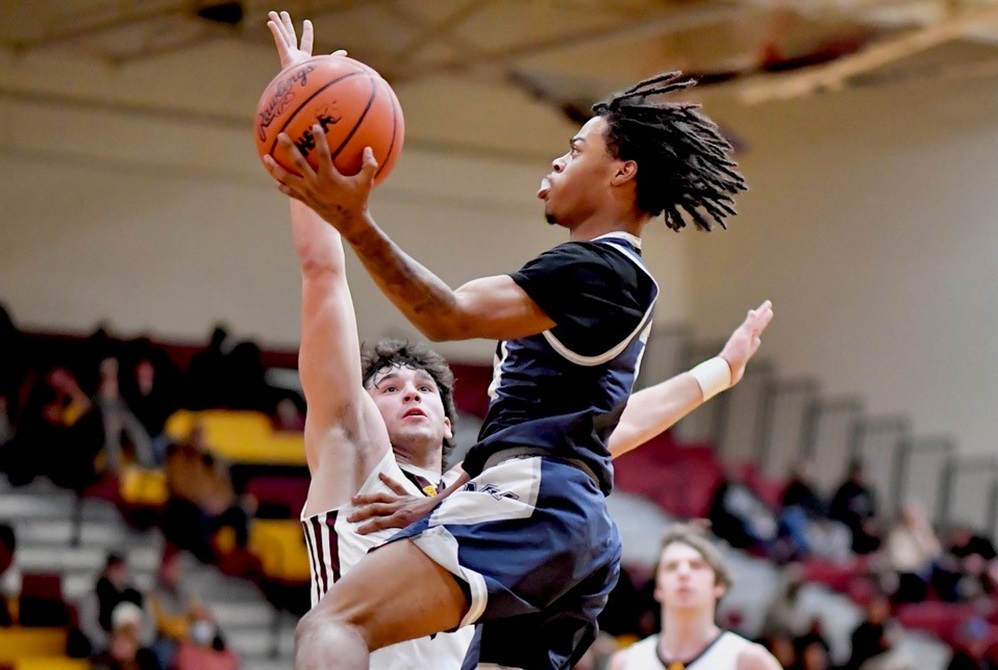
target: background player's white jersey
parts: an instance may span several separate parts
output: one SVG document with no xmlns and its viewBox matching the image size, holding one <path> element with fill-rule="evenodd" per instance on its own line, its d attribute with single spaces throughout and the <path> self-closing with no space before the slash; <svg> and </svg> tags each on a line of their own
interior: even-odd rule
<svg viewBox="0 0 998 670">
<path fill-rule="evenodd" d="M 345 521 L 355 508 L 348 503 L 335 509 L 301 519 L 309 555 L 311 572 L 311 601 L 313 608 L 340 576 L 353 568 L 366 553 L 396 533 L 398 529 L 386 529 L 363 536 L 356 531 L 357 524 Z M 459 670 L 474 633 L 474 627 L 469 626 L 452 633 L 443 633 L 390 646 L 371 653 L 371 670 L 425 670 L 431 668 L 442 670 Z M 393 493 L 378 477 L 381 472 L 403 485 L 410 494 L 420 496 L 431 495 L 438 484 L 426 481 L 430 473 L 411 466 L 399 467 L 393 452 L 389 451 L 357 493 L 366 494 L 381 492 Z M 447 473 L 441 483 L 445 486 L 451 484 L 458 474 Z M 399 593 L 398 598 L 405 598 L 407 594 Z"/>
<path fill-rule="evenodd" d="M 737 660 L 740 653 L 754 643 L 730 631 L 724 631 L 695 659 L 684 666 L 685 670 L 736 670 Z M 657 652 L 659 636 L 653 635 L 637 643 L 626 649 L 624 670 L 667 670 L 668 666 L 663 663 Z"/>
</svg>

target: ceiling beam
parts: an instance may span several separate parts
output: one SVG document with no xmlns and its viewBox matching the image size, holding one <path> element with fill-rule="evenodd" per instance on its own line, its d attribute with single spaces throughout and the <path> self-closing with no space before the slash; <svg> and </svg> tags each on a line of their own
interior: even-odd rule
<svg viewBox="0 0 998 670">
<path fill-rule="evenodd" d="M 59 30 L 50 30 L 33 37 L 25 38 L 16 38 L 7 40 L 7 47 L 16 52 L 24 52 L 52 46 L 58 44 L 77 40 L 81 38 L 165 17 L 181 15 L 189 8 L 185 2 L 183 5 L 177 5 L 162 7 L 141 11 L 123 12 L 116 16 L 103 20 L 83 25 L 79 25 Z"/>
<path fill-rule="evenodd" d="M 974 11 L 967 11 L 939 22 L 875 44 L 855 54 L 796 74 L 770 75 L 745 85 L 738 95 L 739 99 L 748 104 L 756 104 L 772 100 L 787 99 L 805 96 L 821 90 L 835 90 L 843 88 L 850 78 L 917 54 L 936 46 L 960 38 L 969 30 L 987 23 L 998 22 L 998 4 Z"/>
<path fill-rule="evenodd" d="M 655 15 L 638 17 L 621 25 L 594 28 L 520 44 L 503 49 L 478 53 L 462 59 L 455 59 L 442 63 L 424 64 L 401 69 L 395 74 L 401 78 L 410 79 L 442 72 L 463 71 L 505 62 L 509 63 L 517 60 L 584 46 L 591 46 L 624 39 L 639 39 L 647 37 L 657 37 L 671 33 L 724 22 L 741 14 L 745 8 L 726 4 L 725 6 L 700 7 L 684 10 L 675 10 Z"/>
</svg>

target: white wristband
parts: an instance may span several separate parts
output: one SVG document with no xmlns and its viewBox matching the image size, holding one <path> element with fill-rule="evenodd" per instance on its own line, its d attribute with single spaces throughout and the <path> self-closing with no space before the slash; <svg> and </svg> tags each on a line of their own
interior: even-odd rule
<svg viewBox="0 0 998 670">
<path fill-rule="evenodd" d="M 730 387 L 731 379 L 731 372 L 728 364 L 722 357 L 714 357 L 699 364 L 690 370 L 700 387 L 703 395 L 704 402 Z"/>
</svg>

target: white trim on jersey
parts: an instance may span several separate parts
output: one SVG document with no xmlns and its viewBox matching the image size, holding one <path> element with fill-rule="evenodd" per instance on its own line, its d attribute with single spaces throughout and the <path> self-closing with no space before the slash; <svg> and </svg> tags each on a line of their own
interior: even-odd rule
<svg viewBox="0 0 998 670">
<path fill-rule="evenodd" d="M 492 400 L 497 399 L 498 395 L 497 391 L 502 381 L 503 366 L 508 356 L 508 349 L 506 341 L 499 342 L 499 348 L 501 352 L 501 357 L 498 353 L 494 355 L 493 368 L 493 376 L 487 391 L 488 397 Z"/>
<path fill-rule="evenodd" d="M 510 666 L 501 665 L 490 663 L 481 663 L 476 666 L 476 670 L 524 670 Z"/>
<path fill-rule="evenodd" d="M 584 356 L 571 350 L 556 338 L 550 330 L 543 331 L 542 334 L 551 347 L 564 358 L 577 365 L 590 367 L 604 364 L 616 357 L 632 342 L 634 337 L 643 329 L 647 330 L 642 335 L 642 342 L 646 341 L 650 332 L 651 318 L 660 288 L 653 275 L 649 272 L 640 259 L 630 251 L 611 242 L 610 246 L 627 257 L 650 278 L 655 287 L 656 297 L 651 303 L 635 329 L 624 339 L 605 353 L 594 356 Z M 622 239 L 630 242 L 640 249 L 640 239 L 628 233 L 621 232 L 607 234 L 596 238 L 592 241 L 603 239 Z"/>
<path fill-rule="evenodd" d="M 409 539 L 429 558 L 468 584 L 470 597 L 469 610 L 458 626 L 459 629 L 473 624 L 483 615 L 488 603 L 488 592 L 485 580 L 481 574 L 460 565 L 458 555 L 459 546 L 456 540 L 446 527 L 438 526 L 429 529 Z"/>
<path fill-rule="evenodd" d="M 594 238 L 590 241 L 596 241 L 604 239 L 613 238 L 622 239 L 628 242 L 640 250 L 642 247 L 642 242 L 641 238 L 625 231 L 616 231 L 607 233 Z"/>
</svg>

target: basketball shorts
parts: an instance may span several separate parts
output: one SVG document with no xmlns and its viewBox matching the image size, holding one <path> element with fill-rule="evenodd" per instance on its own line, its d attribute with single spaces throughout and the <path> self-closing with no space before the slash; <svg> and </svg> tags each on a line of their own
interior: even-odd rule
<svg viewBox="0 0 998 670">
<path fill-rule="evenodd" d="M 510 458 L 486 470 L 443 501 L 431 514 L 407 527 L 388 541 L 410 538 L 429 557 L 456 576 L 468 594 L 470 607 L 462 625 L 476 624 L 480 627 L 464 668 L 493 667 L 533 669 L 570 669 L 596 638 L 596 619 L 618 577 L 621 548 L 616 526 L 609 515 L 604 496 L 593 479 L 581 469 L 557 459 L 544 456 Z"/>
</svg>

